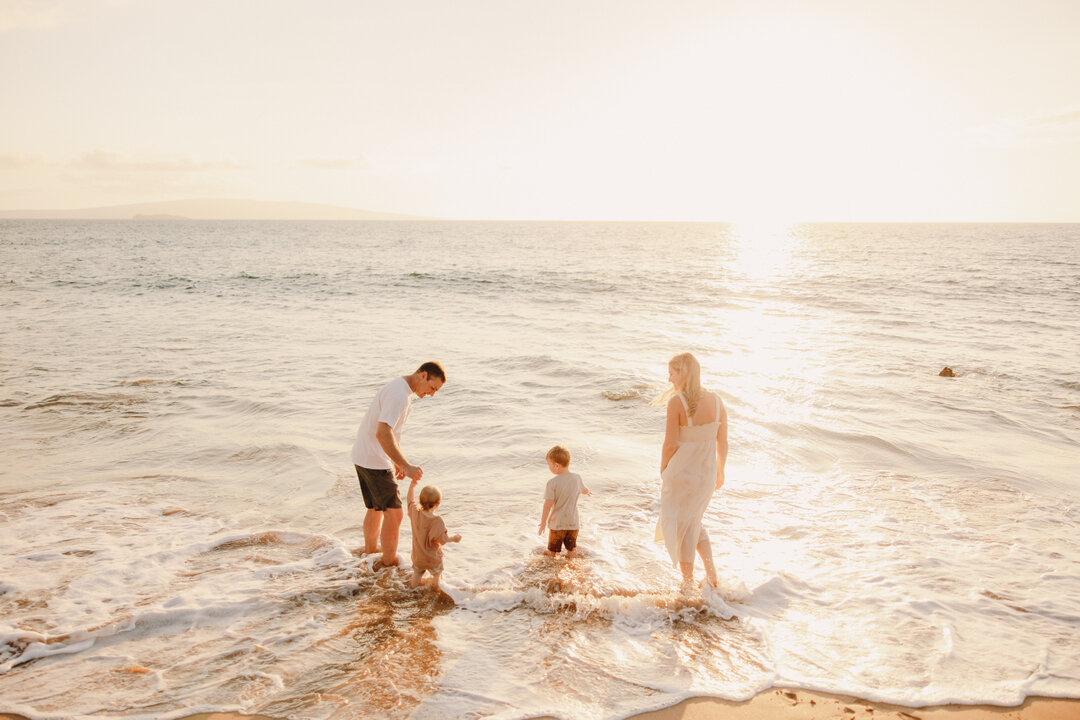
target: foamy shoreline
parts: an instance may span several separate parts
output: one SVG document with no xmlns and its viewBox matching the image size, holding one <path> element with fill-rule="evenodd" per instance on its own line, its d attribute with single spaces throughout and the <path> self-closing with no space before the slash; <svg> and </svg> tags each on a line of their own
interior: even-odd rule
<svg viewBox="0 0 1080 720">
<path fill-rule="evenodd" d="M 950 704 L 920 707 L 909 707 L 802 689 L 769 688 L 748 701 L 736 702 L 710 697 L 689 698 L 670 707 L 631 716 L 631 720 L 854 720 L 884 718 L 903 720 L 1074 720 L 1080 716 L 1080 698 L 1054 698 L 1033 696 L 1016 706 Z M 282 720 L 273 716 L 224 713 L 202 713 L 186 716 L 181 720 Z M 0 720 L 30 720 L 22 715 L 0 713 Z M 560 719 L 550 716 L 539 716 L 532 720 L 573 720 L 572 718 Z"/>
</svg>

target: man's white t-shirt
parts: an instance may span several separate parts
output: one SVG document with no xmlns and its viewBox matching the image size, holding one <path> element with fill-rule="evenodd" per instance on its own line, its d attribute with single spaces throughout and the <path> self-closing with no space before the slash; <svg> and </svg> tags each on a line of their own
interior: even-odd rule
<svg viewBox="0 0 1080 720">
<path fill-rule="evenodd" d="M 400 443 L 402 429 L 411 409 L 412 392 L 406 380 L 402 377 L 398 377 L 386 384 L 376 395 L 361 422 L 352 449 L 352 460 L 355 465 L 369 469 L 382 469 L 393 470 L 394 466 L 393 462 L 383 450 L 376 436 L 377 426 L 381 422 L 390 426 L 396 439 Z"/>
<path fill-rule="evenodd" d="M 569 472 L 559 475 L 555 475 L 546 483 L 544 499 L 554 502 L 548 518 L 548 530 L 579 530 L 579 519 L 577 509 L 577 502 L 584 489 L 584 485 L 580 476 L 576 473 Z"/>
</svg>

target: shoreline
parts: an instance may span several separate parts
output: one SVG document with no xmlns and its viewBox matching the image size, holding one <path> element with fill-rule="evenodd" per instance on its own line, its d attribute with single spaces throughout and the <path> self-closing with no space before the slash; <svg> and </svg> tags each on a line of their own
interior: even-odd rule
<svg viewBox="0 0 1080 720">
<path fill-rule="evenodd" d="M 1056 698 L 1030 695 L 1020 705 L 1008 706 L 985 704 L 950 704 L 919 706 L 904 706 L 845 695 L 787 687 L 772 687 L 759 693 L 749 700 L 736 702 L 713 697 L 695 697 L 684 700 L 670 707 L 632 715 L 633 720 L 951 720 L 1074 720 L 1080 717 L 1080 698 Z"/>
<path fill-rule="evenodd" d="M 1080 717 L 1080 698 L 1059 698 L 1029 695 L 1021 704 L 1014 706 L 983 704 L 968 705 L 955 703 L 912 707 L 867 700 L 856 697 L 795 688 L 774 687 L 763 691 L 746 701 L 733 701 L 707 696 L 689 698 L 669 707 L 630 715 L 628 720 L 941 720 L 1074 720 Z M 285 720 L 263 715 L 248 715 L 230 712 L 215 712 L 186 715 L 181 720 Z M 26 716 L 0 712 L 0 720 L 30 720 Z M 552 716 L 536 716 L 531 720 L 559 720 Z"/>
</svg>

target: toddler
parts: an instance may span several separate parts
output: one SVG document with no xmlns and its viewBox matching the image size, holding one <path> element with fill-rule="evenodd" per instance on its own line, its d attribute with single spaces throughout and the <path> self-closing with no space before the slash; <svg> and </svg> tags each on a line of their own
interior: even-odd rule
<svg viewBox="0 0 1080 720">
<path fill-rule="evenodd" d="M 419 479 L 412 479 L 409 488 L 407 496 L 408 511 L 412 529 L 412 551 L 411 558 L 413 575 L 409 582 L 409 586 L 414 588 L 418 586 L 425 571 L 430 572 L 433 578 L 433 586 L 438 589 L 440 576 L 443 570 L 443 556 L 442 545 L 448 542 L 460 542 L 461 534 L 449 537 L 443 518 L 433 513 L 441 503 L 441 493 L 436 486 L 426 486 L 420 491 L 418 504 L 415 495 L 415 490 Z"/>
</svg>

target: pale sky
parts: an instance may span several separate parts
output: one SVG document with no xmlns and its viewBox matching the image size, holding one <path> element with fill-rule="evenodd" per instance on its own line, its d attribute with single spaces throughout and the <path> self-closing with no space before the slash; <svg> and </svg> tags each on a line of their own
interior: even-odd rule
<svg viewBox="0 0 1080 720">
<path fill-rule="evenodd" d="M 377 211 L 455 218 L 499 219 L 1009 221 L 1080 221 L 1080 3 L 1075 0 L 843 0 L 737 1 L 452 0 L 397 2 L 355 0 L 0 0 L 0 210 L 84 207 L 206 197 L 325 203 Z"/>
</svg>

